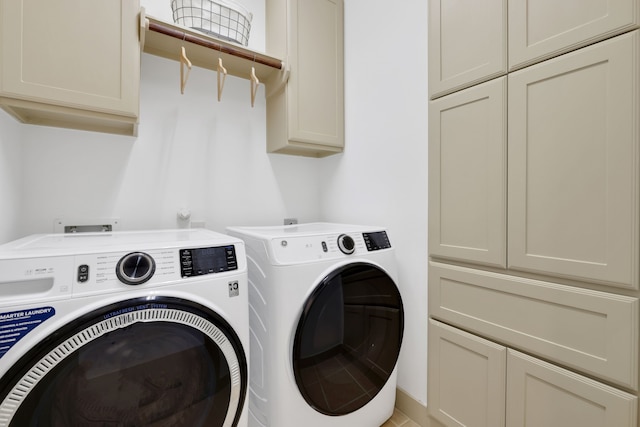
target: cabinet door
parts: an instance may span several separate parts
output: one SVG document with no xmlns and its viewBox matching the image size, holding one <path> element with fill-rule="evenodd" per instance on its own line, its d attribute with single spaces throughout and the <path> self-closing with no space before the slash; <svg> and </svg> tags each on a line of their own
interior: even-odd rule
<svg viewBox="0 0 640 427">
<path fill-rule="evenodd" d="M 620 427 L 637 427 L 637 397 L 513 350 L 509 349 L 507 360 L 507 386 L 506 423 L 507 427 L 566 427 L 570 426 L 591 427 L 613 426 Z"/>
<path fill-rule="evenodd" d="M 430 416 L 447 426 L 486 427 L 504 427 L 505 398 L 506 348 L 468 333 L 430 319 L 429 326 L 428 391 Z"/>
<path fill-rule="evenodd" d="M 433 317 L 467 330 L 518 348 L 634 390 L 638 390 L 638 331 L 639 303 L 638 298 L 539 281 L 447 264 L 431 262 L 429 266 L 429 313 Z"/>
<path fill-rule="evenodd" d="M 429 110 L 429 250 L 431 256 L 449 258 L 505 267 L 506 259 L 506 76 L 447 96 L 431 102 Z"/>
<path fill-rule="evenodd" d="M 508 173 L 508 266 L 512 268 L 599 282 L 626 288 L 638 289 L 638 207 L 639 105 L 638 30 L 509 74 Z"/>
<path fill-rule="evenodd" d="M 640 10 L 636 0 L 538 0 L 534 1 L 518 0 L 509 0 L 509 69 L 513 70 L 530 64 L 610 37 L 636 27 L 640 21 Z"/>
<path fill-rule="evenodd" d="M 290 77 L 289 101 L 291 105 L 289 127 L 290 139 L 336 146 L 342 146 L 343 138 L 344 107 L 343 82 L 343 8 L 342 0 L 316 0 L 314 1 L 292 1 L 292 14 L 290 48 L 290 59 L 296 71 Z"/>
<path fill-rule="evenodd" d="M 139 2 L 130 0 L 90 1 L 81 0 L 47 1 L 0 0 L 1 63 L 0 68 L 0 94 L 3 102 L 13 108 L 12 113 L 22 120 L 28 122 L 44 122 L 58 119 L 65 120 L 71 115 L 85 111 L 126 116 L 134 123 L 138 115 L 140 50 L 138 32 Z"/>
<path fill-rule="evenodd" d="M 457 1 L 429 0 L 429 91 L 432 98 L 505 74 L 507 70 L 506 52 L 507 52 L 506 32 L 507 0 L 475 0 Z"/>
<path fill-rule="evenodd" d="M 282 55 L 288 58 L 291 71 L 285 89 L 267 96 L 267 137 L 268 151 L 318 157 L 341 152 L 344 145 L 344 11 L 343 0 L 318 0 L 310 1 L 288 0 L 267 2 L 268 29 L 267 46 L 271 52 L 282 52 L 282 44 L 286 43 L 286 52 Z M 286 37 L 283 37 L 283 30 L 277 25 L 286 25 Z"/>
</svg>

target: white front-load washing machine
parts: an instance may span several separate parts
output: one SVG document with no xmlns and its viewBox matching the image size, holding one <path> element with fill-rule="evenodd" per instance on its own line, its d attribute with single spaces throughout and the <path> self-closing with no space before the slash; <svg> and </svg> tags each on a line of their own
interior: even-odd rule
<svg viewBox="0 0 640 427">
<path fill-rule="evenodd" d="M 397 269 L 395 255 L 386 230 L 381 228 L 325 223 L 267 227 L 229 227 L 226 232 L 242 239 L 246 243 L 249 280 L 250 352 L 249 427 L 379 427 L 392 415 L 395 402 L 397 363 L 402 341 L 404 322 L 403 305 L 397 284 Z"/>
<path fill-rule="evenodd" d="M 184 426 L 247 426 L 246 400 L 248 376 L 248 322 L 247 273 L 244 243 L 239 239 L 202 229 L 154 231 L 34 235 L 0 246 L 0 426 Z"/>
</svg>

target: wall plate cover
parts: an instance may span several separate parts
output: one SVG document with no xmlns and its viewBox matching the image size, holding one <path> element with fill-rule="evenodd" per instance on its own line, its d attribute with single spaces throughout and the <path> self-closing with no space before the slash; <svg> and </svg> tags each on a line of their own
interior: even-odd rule
<svg viewBox="0 0 640 427">
<path fill-rule="evenodd" d="M 54 220 L 54 233 L 69 233 L 92 232 L 110 232 L 119 230 L 120 226 L 120 222 L 119 218 L 88 218 L 76 219 L 58 218 Z"/>
</svg>

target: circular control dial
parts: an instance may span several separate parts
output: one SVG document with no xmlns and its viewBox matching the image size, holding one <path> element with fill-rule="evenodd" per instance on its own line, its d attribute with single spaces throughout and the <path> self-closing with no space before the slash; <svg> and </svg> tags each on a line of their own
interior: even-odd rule
<svg viewBox="0 0 640 427">
<path fill-rule="evenodd" d="M 155 271 L 155 260 L 149 255 L 142 252 L 133 252 L 122 257 L 119 261 L 116 267 L 116 275 L 121 282 L 131 285 L 139 285 L 149 280 L 153 275 Z"/>
<path fill-rule="evenodd" d="M 345 234 L 343 234 L 339 236 L 337 241 L 340 251 L 348 255 L 353 254 L 355 250 L 355 243 L 353 239 L 349 236 Z"/>
</svg>

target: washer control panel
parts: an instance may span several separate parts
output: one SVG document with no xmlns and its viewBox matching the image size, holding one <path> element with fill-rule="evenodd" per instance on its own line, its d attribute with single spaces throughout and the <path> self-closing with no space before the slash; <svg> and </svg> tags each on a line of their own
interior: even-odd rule
<svg viewBox="0 0 640 427">
<path fill-rule="evenodd" d="M 234 245 L 222 245 L 220 246 L 211 246 L 153 249 L 131 252 L 116 252 L 80 255 L 69 258 L 74 262 L 74 266 L 70 267 L 75 285 L 73 291 L 75 295 L 109 292 L 122 289 L 122 285 L 152 287 L 164 285 L 215 273 L 235 273 L 246 267 L 241 258 L 244 254 L 241 247 Z"/>
<path fill-rule="evenodd" d="M 181 273 L 182 277 L 189 277 L 228 271 L 237 270 L 238 266 L 234 245 L 227 246 L 187 249 L 180 249 L 180 259 Z"/>
</svg>

